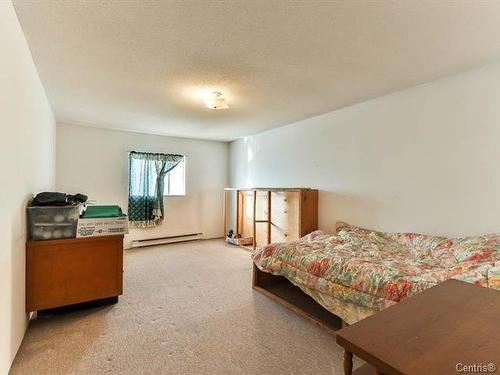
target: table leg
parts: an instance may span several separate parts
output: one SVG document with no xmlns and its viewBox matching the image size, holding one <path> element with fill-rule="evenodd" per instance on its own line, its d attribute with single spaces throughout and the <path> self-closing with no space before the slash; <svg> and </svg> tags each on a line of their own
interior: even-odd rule
<svg viewBox="0 0 500 375">
<path fill-rule="evenodd" d="M 353 360 L 353 354 L 350 352 L 346 350 L 344 350 L 344 375 L 351 375 L 352 373 L 353 363 L 352 358 Z"/>
</svg>

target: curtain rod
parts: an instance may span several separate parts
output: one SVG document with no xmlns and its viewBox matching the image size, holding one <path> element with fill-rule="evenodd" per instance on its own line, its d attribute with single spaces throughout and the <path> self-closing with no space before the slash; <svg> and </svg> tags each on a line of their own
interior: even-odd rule
<svg viewBox="0 0 500 375">
<path fill-rule="evenodd" d="M 135 151 L 129 151 L 129 154 L 133 153 L 138 154 L 158 155 L 165 155 L 180 156 L 184 157 L 186 155 L 181 154 L 169 153 L 157 153 L 153 152 Z"/>
</svg>

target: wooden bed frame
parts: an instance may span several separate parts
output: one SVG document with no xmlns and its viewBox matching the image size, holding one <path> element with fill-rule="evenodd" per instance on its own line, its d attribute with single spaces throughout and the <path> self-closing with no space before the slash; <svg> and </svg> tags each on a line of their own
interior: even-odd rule
<svg viewBox="0 0 500 375">
<path fill-rule="evenodd" d="M 261 271 L 253 262 L 253 267 L 252 288 L 258 292 L 263 294 L 297 314 L 333 334 L 338 330 L 347 325 L 342 319 L 327 310 L 283 276 L 279 276 Z"/>
<path fill-rule="evenodd" d="M 279 276 L 261 271 L 252 261 L 253 267 L 252 284 L 252 288 L 258 292 L 263 294 L 305 319 L 310 321 L 321 328 L 336 336 L 336 331 L 349 325 L 339 317 L 327 310 L 283 276 Z M 353 372 L 353 356 L 351 352 L 344 350 L 344 374 L 349 375 L 371 375 L 375 374 L 375 368 L 368 364 L 364 364 Z"/>
</svg>

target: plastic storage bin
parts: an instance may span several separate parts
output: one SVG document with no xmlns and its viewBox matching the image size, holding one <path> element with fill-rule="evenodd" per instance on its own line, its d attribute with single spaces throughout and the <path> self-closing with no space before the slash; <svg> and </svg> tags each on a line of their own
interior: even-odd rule
<svg viewBox="0 0 500 375">
<path fill-rule="evenodd" d="M 81 204 L 71 206 L 36 206 L 27 208 L 28 234 L 28 240 L 53 240 L 67 238 L 72 238 L 76 237 L 77 224 L 79 219 Z"/>
</svg>

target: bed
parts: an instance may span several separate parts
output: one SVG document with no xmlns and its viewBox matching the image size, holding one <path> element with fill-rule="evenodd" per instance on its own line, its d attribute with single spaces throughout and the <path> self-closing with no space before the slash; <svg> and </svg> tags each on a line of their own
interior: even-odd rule
<svg viewBox="0 0 500 375">
<path fill-rule="evenodd" d="M 412 233 L 388 233 L 369 230 L 338 222 L 335 235 L 320 231 L 313 232 L 294 242 L 269 244 L 255 251 L 252 255 L 254 263 L 254 288 L 273 298 L 314 321 L 334 330 L 340 328 L 334 321 L 335 317 L 340 318 L 342 324 L 352 324 L 448 279 L 456 279 L 500 290 L 500 235 L 487 235 L 474 237 L 450 238 Z M 295 289 L 283 289 L 286 283 L 293 285 Z M 311 300 L 320 307 L 311 307 Z"/>
</svg>

